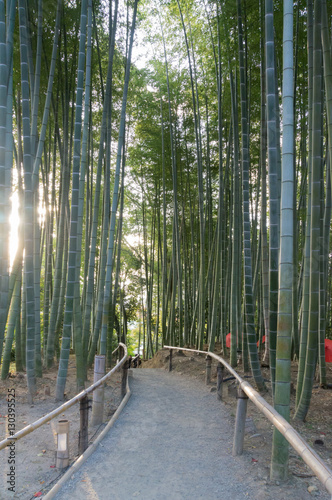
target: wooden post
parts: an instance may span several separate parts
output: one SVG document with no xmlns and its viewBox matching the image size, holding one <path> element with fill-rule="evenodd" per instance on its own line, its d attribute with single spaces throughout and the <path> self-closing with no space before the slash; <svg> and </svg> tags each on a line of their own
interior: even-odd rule
<svg viewBox="0 0 332 500">
<path fill-rule="evenodd" d="M 172 370 L 172 349 L 170 349 L 169 358 L 169 372 L 173 371 Z"/>
<path fill-rule="evenodd" d="M 220 401 L 222 401 L 223 389 L 223 381 L 224 371 L 224 367 L 222 363 L 218 362 L 217 369 L 217 399 Z"/>
<path fill-rule="evenodd" d="M 104 387 L 103 385 L 95 389 L 93 393 L 93 397 L 92 416 L 91 422 L 92 426 L 100 425 L 103 421 L 104 403 Z M 105 355 L 96 355 L 94 365 L 94 383 L 101 379 L 105 374 L 105 362 L 106 360 Z"/>
<path fill-rule="evenodd" d="M 80 401 L 80 420 L 79 443 L 79 453 L 81 456 L 88 447 L 88 418 L 89 402 L 88 397 L 86 394 Z"/>
<path fill-rule="evenodd" d="M 121 388 L 121 397 L 123 400 L 124 396 L 125 398 L 127 387 L 128 367 L 129 363 L 127 359 L 124 364 L 122 369 Z"/>
<path fill-rule="evenodd" d="M 233 446 L 233 456 L 237 456 L 243 454 L 243 447 L 245 431 L 246 414 L 247 410 L 248 397 L 239 386 L 237 398 L 238 400 L 237 405 L 237 409 L 235 427 Z"/>
<path fill-rule="evenodd" d="M 68 467 L 69 463 L 69 420 L 59 420 L 57 426 L 57 443 L 56 464 L 56 468 L 61 469 Z"/>
<path fill-rule="evenodd" d="M 206 357 L 206 375 L 205 382 L 206 380 L 206 385 L 209 385 L 211 382 L 211 369 L 212 359 L 208 354 Z"/>
</svg>

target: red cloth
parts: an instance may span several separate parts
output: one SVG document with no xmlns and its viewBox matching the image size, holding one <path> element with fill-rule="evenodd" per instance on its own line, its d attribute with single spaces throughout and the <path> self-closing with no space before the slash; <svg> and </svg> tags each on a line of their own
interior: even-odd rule
<svg viewBox="0 0 332 500">
<path fill-rule="evenodd" d="M 229 348 L 230 348 L 231 344 L 231 333 L 228 333 L 226 336 L 226 347 Z M 265 336 L 264 334 L 262 341 L 263 344 L 265 341 Z M 257 347 L 259 344 L 259 340 L 257 343 Z"/>
<path fill-rule="evenodd" d="M 262 339 L 262 343 L 265 343 L 265 334 Z M 257 348 L 259 345 L 259 340 L 257 343 Z"/>
<path fill-rule="evenodd" d="M 332 364 L 332 340 L 329 339 L 325 339 L 325 358 L 326 362 L 331 362 Z M 229 348 L 230 348 L 231 344 L 231 333 L 228 333 L 226 336 L 226 347 Z M 264 334 L 262 341 L 264 344 L 265 340 L 265 336 Z M 259 342 L 257 342 L 257 347 L 259 344 Z"/>
<path fill-rule="evenodd" d="M 332 362 L 332 340 L 328 339 L 325 339 L 325 358 L 326 362 Z"/>
</svg>

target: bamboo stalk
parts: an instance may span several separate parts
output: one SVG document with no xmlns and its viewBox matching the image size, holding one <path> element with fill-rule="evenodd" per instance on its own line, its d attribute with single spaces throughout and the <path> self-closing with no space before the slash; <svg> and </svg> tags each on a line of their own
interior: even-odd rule
<svg viewBox="0 0 332 500">
<path fill-rule="evenodd" d="M 233 445 L 233 453 L 232 451 L 233 456 L 242 455 L 243 451 L 244 438 L 245 432 L 245 426 L 247 410 L 248 397 L 245 393 L 242 388 L 239 388 L 237 398 L 237 409 L 235 427 Z"/>
<path fill-rule="evenodd" d="M 218 362 L 217 369 L 217 399 L 220 401 L 222 401 L 223 393 L 223 381 L 224 365 L 223 367 L 222 363 Z"/>
<path fill-rule="evenodd" d="M 206 380 L 206 385 L 209 385 L 211 382 L 211 369 L 212 359 L 208 354 L 206 357 L 206 375 L 205 382 Z"/>
<path fill-rule="evenodd" d="M 92 426 L 100 425 L 103 421 L 104 403 L 104 389 L 102 385 L 101 387 L 95 390 L 93 394 L 92 420 Z M 106 359 L 105 356 L 101 356 L 95 355 L 94 376 L 94 382 L 96 382 L 101 378 L 102 378 L 105 372 L 105 363 Z"/>
<path fill-rule="evenodd" d="M 89 404 L 89 400 L 87 395 L 85 395 L 80 401 L 80 420 L 79 443 L 79 453 L 81 456 L 88 447 L 88 418 Z"/>
</svg>

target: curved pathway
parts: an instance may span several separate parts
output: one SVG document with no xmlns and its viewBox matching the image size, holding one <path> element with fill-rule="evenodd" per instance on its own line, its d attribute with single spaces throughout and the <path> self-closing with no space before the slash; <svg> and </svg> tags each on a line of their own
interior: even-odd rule
<svg viewBox="0 0 332 500">
<path fill-rule="evenodd" d="M 201 382 L 159 369 L 136 369 L 130 379 L 132 395 L 127 405 L 112 429 L 93 454 L 65 485 L 56 496 L 56 500 L 64 499 L 91 500 L 126 500 L 131 499 L 156 500 L 180 500 L 213 499 L 235 500 L 265 498 L 259 495 L 248 459 L 232 457 L 232 439 L 234 423 L 223 404 L 217 401 L 216 393 L 211 393 Z"/>
</svg>

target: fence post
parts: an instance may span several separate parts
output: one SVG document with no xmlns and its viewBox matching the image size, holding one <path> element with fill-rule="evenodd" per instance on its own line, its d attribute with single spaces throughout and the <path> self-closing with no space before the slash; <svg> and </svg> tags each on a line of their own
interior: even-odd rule
<svg viewBox="0 0 332 500">
<path fill-rule="evenodd" d="M 88 395 L 85 395 L 80 401 L 80 420 L 79 443 L 79 453 L 81 456 L 88 447 L 88 416 L 89 404 Z"/>
<path fill-rule="evenodd" d="M 121 399 L 125 398 L 127 387 L 128 367 L 129 364 L 128 359 L 127 359 L 124 364 L 122 369 L 121 386 Z"/>
<path fill-rule="evenodd" d="M 247 410 L 248 397 L 243 390 L 239 386 L 237 397 L 237 409 L 235 427 L 233 446 L 233 456 L 237 456 L 243 454 L 243 447 L 245 431 L 246 414 Z"/>
<path fill-rule="evenodd" d="M 217 369 L 217 397 L 218 401 L 222 401 L 223 389 L 223 381 L 224 371 L 224 367 L 221 362 L 218 362 Z"/>
<path fill-rule="evenodd" d="M 99 425 L 103 422 L 104 402 L 104 385 L 102 385 L 93 391 L 93 399 L 92 414 L 91 425 L 94 426 Z M 106 360 L 104 355 L 96 355 L 94 363 L 94 383 L 101 379 L 105 374 L 105 362 Z"/>
<path fill-rule="evenodd" d="M 69 420 L 59 420 L 57 424 L 57 443 L 56 464 L 56 468 L 62 469 L 68 467 L 69 463 Z"/>
<path fill-rule="evenodd" d="M 172 351 L 173 353 L 172 349 L 170 349 L 169 358 L 169 370 L 167 371 L 171 372 L 172 370 Z"/>
<path fill-rule="evenodd" d="M 209 385 L 211 382 L 211 369 L 212 359 L 208 354 L 206 357 L 206 378 L 205 376 L 206 385 Z"/>
</svg>

